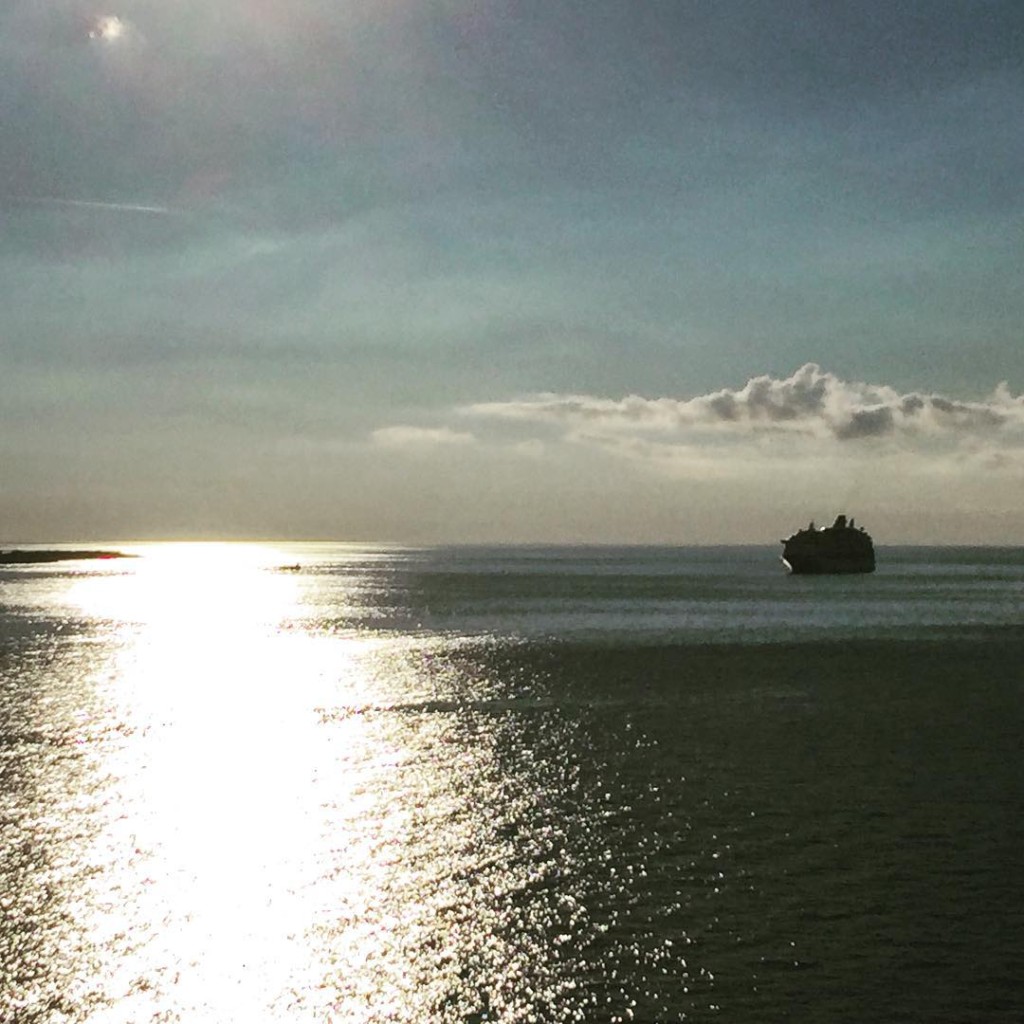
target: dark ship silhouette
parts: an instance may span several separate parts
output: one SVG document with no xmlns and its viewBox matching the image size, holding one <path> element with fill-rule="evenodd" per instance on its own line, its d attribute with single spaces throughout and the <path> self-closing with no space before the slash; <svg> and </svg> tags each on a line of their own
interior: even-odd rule
<svg viewBox="0 0 1024 1024">
<path fill-rule="evenodd" d="M 835 574 L 868 573 L 875 571 L 875 557 L 872 539 L 862 527 L 856 527 L 852 517 L 848 522 L 845 515 L 839 514 L 831 527 L 816 528 L 813 520 L 808 527 L 799 531 L 783 541 L 782 561 L 788 570 L 795 574 Z"/>
</svg>

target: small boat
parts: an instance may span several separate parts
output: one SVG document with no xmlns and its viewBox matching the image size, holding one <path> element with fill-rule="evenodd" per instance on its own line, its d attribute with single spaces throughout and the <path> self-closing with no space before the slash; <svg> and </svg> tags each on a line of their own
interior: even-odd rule
<svg viewBox="0 0 1024 1024">
<path fill-rule="evenodd" d="M 844 514 L 839 514 L 832 526 L 817 528 L 812 520 L 808 527 L 799 531 L 783 541 L 782 561 L 788 571 L 794 574 L 840 574 L 869 573 L 875 571 L 875 554 L 871 536 L 861 527 L 856 527 L 853 517 L 848 521 Z"/>
</svg>

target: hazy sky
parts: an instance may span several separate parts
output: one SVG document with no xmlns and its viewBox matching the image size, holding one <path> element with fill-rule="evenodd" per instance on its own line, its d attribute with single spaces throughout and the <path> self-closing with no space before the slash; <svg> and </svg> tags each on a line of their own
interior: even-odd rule
<svg viewBox="0 0 1024 1024">
<path fill-rule="evenodd" d="M 128 0 L 104 8 L 72 0 L 5 0 L 0 17 L 0 541 L 222 536 L 451 541 L 774 541 L 809 519 L 852 513 L 882 541 L 1024 541 L 1024 5 L 1018 0 L 286 0 Z"/>
</svg>

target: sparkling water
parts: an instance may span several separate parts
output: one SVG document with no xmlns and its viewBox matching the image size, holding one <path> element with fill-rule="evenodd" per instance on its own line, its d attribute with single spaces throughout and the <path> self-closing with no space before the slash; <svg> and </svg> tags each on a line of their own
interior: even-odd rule
<svg viewBox="0 0 1024 1024">
<path fill-rule="evenodd" d="M 503 1021 L 1019 1021 L 1024 930 L 1021 861 L 1024 553 L 1015 549 L 878 549 L 878 572 L 858 577 L 787 577 L 773 548 L 406 548 L 340 545 L 166 545 L 123 546 L 135 559 L 0 567 L 0 1020 L 16 1022 Z"/>
</svg>

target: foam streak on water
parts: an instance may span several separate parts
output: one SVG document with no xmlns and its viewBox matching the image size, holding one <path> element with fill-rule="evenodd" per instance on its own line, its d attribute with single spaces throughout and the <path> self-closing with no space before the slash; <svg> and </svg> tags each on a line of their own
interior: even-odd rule
<svg viewBox="0 0 1024 1024">
<path fill-rule="evenodd" d="M 1018 551 L 881 549 L 875 576 L 835 579 L 786 578 L 769 549 L 405 549 L 341 546 L 146 545 L 132 561 L 5 567 L 0 581 L 0 1019 L 23 1022 L 260 1021 L 366 1022 L 1019 1020 L 1017 978 L 1024 942 L 1020 865 L 1024 557 Z"/>
</svg>

